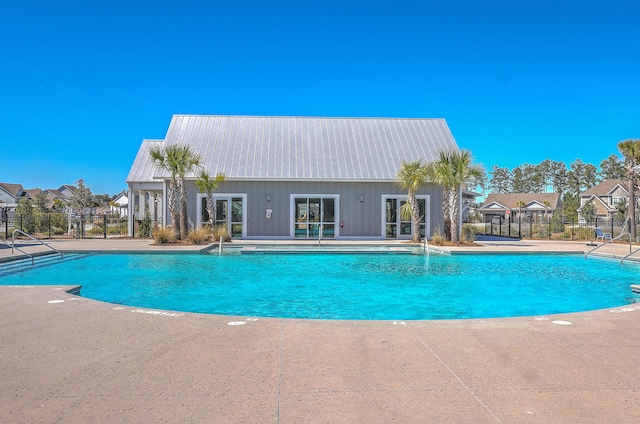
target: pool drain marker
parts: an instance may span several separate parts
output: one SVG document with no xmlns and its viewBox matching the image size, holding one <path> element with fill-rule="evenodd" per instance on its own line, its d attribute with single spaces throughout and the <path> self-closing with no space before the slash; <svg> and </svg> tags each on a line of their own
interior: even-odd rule
<svg viewBox="0 0 640 424">
<path fill-rule="evenodd" d="M 48 301 L 49 304 L 53 304 L 62 303 L 65 301 L 63 300 L 52 300 Z"/>
<path fill-rule="evenodd" d="M 633 311 L 640 310 L 640 305 L 636 305 L 638 306 L 633 306 L 625 307 L 617 309 L 611 310 L 612 313 L 616 313 L 629 312 Z"/>
<path fill-rule="evenodd" d="M 559 320 L 556 320 L 552 321 L 552 323 L 560 325 L 572 325 L 572 323 L 568 321 Z"/>
<path fill-rule="evenodd" d="M 184 315 L 180 313 L 175 313 L 160 311 L 149 310 L 135 309 L 136 310 L 132 310 L 132 312 L 149 314 L 153 315 L 172 316 L 180 316 Z"/>
<path fill-rule="evenodd" d="M 246 324 L 246 321 L 234 321 L 232 322 L 228 322 L 228 325 L 233 326 L 243 325 Z"/>
</svg>

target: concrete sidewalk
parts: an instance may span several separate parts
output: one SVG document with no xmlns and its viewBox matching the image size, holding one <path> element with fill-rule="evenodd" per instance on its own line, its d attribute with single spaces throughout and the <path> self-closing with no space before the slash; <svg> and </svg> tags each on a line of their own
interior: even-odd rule
<svg viewBox="0 0 640 424">
<path fill-rule="evenodd" d="M 560 423 L 640 422 L 640 325 L 640 305 L 567 315 L 497 319 L 434 321 L 323 321 L 220 316 L 155 311 L 104 303 L 66 293 L 64 286 L 0 287 L 0 423 L 185 423 L 388 423 L 441 422 L 498 423 L 527 422 Z M 563 251 L 581 251 L 585 243 L 564 246 Z M 133 246 L 127 243 L 109 245 L 109 249 L 128 250 Z M 486 251 L 500 248 L 494 246 L 471 248 Z"/>
</svg>

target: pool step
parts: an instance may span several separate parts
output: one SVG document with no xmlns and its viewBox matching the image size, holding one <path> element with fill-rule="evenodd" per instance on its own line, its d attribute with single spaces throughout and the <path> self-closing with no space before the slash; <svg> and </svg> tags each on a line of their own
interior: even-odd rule
<svg viewBox="0 0 640 424">
<path fill-rule="evenodd" d="M 18 272 L 26 271 L 47 266 L 54 265 L 59 263 L 82 258 L 90 255 L 87 254 L 67 254 L 62 257 L 56 253 L 50 253 L 50 254 L 34 256 L 33 261 L 33 265 L 31 258 L 21 256 L 21 258 L 0 264 L 0 277 Z"/>
<path fill-rule="evenodd" d="M 414 250 L 404 247 L 385 247 L 367 248 L 342 246 L 338 247 L 332 246 L 314 246 L 307 245 L 303 246 L 270 246 L 266 247 L 254 246 L 247 246 L 240 249 L 240 254 L 415 254 Z"/>
</svg>

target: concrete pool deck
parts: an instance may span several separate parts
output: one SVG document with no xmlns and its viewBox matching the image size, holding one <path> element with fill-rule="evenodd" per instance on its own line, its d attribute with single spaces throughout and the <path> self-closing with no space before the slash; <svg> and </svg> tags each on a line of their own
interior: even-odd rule
<svg viewBox="0 0 640 424">
<path fill-rule="evenodd" d="M 432 321 L 324 321 L 221 316 L 157 311 L 104 303 L 68 294 L 65 289 L 82 282 L 61 282 L 61 286 L 0 287 L 0 423 L 137 423 L 141 422 L 252 423 L 412 423 L 416 422 L 489 423 L 591 423 L 640 421 L 640 304 L 582 313 L 515 318 Z M 585 243 L 524 241 L 454 249 L 473 252 L 520 251 L 581 252 L 588 248 Z M 145 240 L 84 240 L 53 242 L 60 250 L 156 250 Z M 607 255 L 628 254 L 628 245 L 605 246 Z M 0 258 L 11 256 L 11 249 L 0 249 Z"/>
</svg>

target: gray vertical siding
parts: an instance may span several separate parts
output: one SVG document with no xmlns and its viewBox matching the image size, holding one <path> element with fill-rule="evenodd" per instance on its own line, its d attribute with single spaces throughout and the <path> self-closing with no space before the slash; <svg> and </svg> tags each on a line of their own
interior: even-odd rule
<svg viewBox="0 0 640 424">
<path fill-rule="evenodd" d="M 338 214 L 336 225 L 343 221 L 344 227 L 339 230 L 339 238 L 384 238 L 382 231 L 382 195 L 406 195 L 406 192 L 393 183 L 381 182 L 317 182 L 301 181 L 279 182 L 257 181 L 227 181 L 222 184 L 216 194 L 247 194 L 246 210 L 247 216 L 246 238 L 290 238 L 291 194 L 328 195 L 339 195 L 336 213 Z M 442 189 L 438 186 L 430 184 L 416 194 L 430 196 L 430 233 L 433 234 L 434 229 L 443 227 L 443 222 L 441 206 L 442 202 Z M 197 191 L 194 183 L 190 181 L 188 191 L 189 200 L 188 213 L 193 220 L 196 215 Z M 266 218 L 266 209 L 272 209 L 272 218 Z M 268 195 L 271 201 L 266 201 Z M 360 202 L 360 195 L 364 201 Z"/>
</svg>

